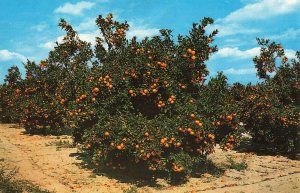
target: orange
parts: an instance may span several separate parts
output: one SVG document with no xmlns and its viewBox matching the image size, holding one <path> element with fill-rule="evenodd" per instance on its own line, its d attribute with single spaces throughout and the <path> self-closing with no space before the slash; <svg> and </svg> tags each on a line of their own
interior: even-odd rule
<svg viewBox="0 0 300 193">
<path fill-rule="evenodd" d="M 154 93 L 157 93 L 159 91 L 156 89 L 152 89 L 153 94 Z"/>
<path fill-rule="evenodd" d="M 96 87 L 92 90 L 95 92 L 99 92 L 99 88 Z"/>
<path fill-rule="evenodd" d="M 167 64 L 166 63 L 162 63 L 160 66 L 163 68 L 166 68 L 167 66 Z"/>
</svg>

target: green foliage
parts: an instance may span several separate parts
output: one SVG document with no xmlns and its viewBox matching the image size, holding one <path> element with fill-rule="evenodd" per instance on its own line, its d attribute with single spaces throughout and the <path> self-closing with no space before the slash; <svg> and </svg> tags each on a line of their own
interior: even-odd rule
<svg viewBox="0 0 300 193">
<path fill-rule="evenodd" d="M 291 153 L 297 150 L 299 143 L 300 137 L 298 132 L 300 120 L 299 107 L 300 91 L 299 83 L 300 63 L 299 51 L 296 55 L 296 59 L 294 59 L 289 62 L 285 56 L 282 48 L 279 44 L 271 43 L 267 40 L 260 40 L 259 43 L 262 47 L 260 56 L 255 57 L 254 61 L 258 70 L 258 75 L 265 80 L 264 81 L 254 86 L 249 85 L 242 91 L 241 95 L 243 99 L 239 101 L 241 110 L 242 120 L 246 125 L 246 129 L 250 132 L 255 142 L 264 144 L 276 151 Z M 266 73 L 275 71 L 274 77 Z M 278 58 L 280 59 L 281 65 L 275 63 Z"/>
<path fill-rule="evenodd" d="M 218 73 L 216 77 L 209 80 L 207 84 L 203 85 L 200 92 L 200 96 L 197 101 L 197 111 L 209 118 L 213 126 L 212 131 L 216 137 L 215 141 L 221 145 L 224 150 L 232 149 L 235 145 L 239 143 L 240 134 L 243 132 L 243 128 L 240 124 L 239 106 L 235 101 L 235 88 L 230 86 L 227 82 L 226 76 L 222 73 Z"/>
<path fill-rule="evenodd" d="M 22 103 L 21 90 L 23 86 L 21 76 L 21 74 L 18 67 L 16 66 L 11 66 L 13 67 L 9 68 L 8 73 L 5 78 L 5 82 L 0 88 L 0 121 L 6 123 L 12 123 L 19 122 L 20 120 L 22 110 L 23 109 L 19 108 Z"/>
<path fill-rule="evenodd" d="M 123 193 L 138 193 L 138 191 L 136 187 L 132 187 L 123 191 L 125 192 Z"/>
<path fill-rule="evenodd" d="M 228 164 L 225 165 L 225 168 L 228 169 L 233 169 L 239 171 L 246 170 L 248 167 L 248 163 L 247 165 L 246 161 L 244 157 L 241 162 L 236 162 L 232 156 L 228 156 L 227 158 Z"/>
</svg>

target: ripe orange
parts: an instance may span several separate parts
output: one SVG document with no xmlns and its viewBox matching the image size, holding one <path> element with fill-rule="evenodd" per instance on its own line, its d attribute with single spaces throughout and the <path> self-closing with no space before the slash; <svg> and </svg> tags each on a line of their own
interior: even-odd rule
<svg viewBox="0 0 300 193">
<path fill-rule="evenodd" d="M 152 89 L 153 94 L 154 93 L 157 93 L 159 91 L 156 89 Z"/>
<path fill-rule="evenodd" d="M 104 134 L 105 136 L 109 136 L 110 134 L 110 133 L 106 131 Z"/>
<path fill-rule="evenodd" d="M 161 63 L 160 67 L 161 65 L 161 68 L 166 68 L 167 66 L 167 64 L 165 63 Z"/>
<path fill-rule="evenodd" d="M 90 143 L 86 144 L 86 149 L 88 149 L 92 146 L 89 144 Z"/>
<path fill-rule="evenodd" d="M 99 92 L 99 88 L 96 87 L 92 90 L 95 92 Z"/>
</svg>

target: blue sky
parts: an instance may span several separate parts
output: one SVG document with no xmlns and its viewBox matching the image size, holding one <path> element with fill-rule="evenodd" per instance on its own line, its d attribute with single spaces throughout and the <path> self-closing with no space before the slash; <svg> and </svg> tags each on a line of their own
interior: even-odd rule
<svg viewBox="0 0 300 193">
<path fill-rule="evenodd" d="M 208 29 L 219 29 L 215 43 L 219 48 L 219 52 L 215 54 L 208 63 L 208 68 L 212 76 L 218 71 L 223 71 L 228 77 L 230 83 L 238 81 L 243 83 L 252 82 L 257 82 L 256 73 L 251 59 L 260 52 L 255 39 L 257 37 L 269 38 L 280 43 L 287 49 L 286 55 L 292 58 L 296 50 L 300 50 L 300 0 L 93 0 L 80 1 L 70 0 L 0 0 L 0 83 L 2 82 L 9 66 L 18 65 L 24 74 L 23 63 L 27 59 L 38 61 L 47 57 L 48 53 L 53 47 L 55 41 L 61 41 L 63 34 L 57 25 L 60 18 L 65 18 L 78 32 L 82 39 L 94 43 L 94 37 L 100 34 L 95 25 L 95 18 L 100 14 L 105 15 L 111 11 L 119 21 L 126 20 L 132 25 L 128 35 L 141 37 L 156 35 L 159 29 L 166 28 L 172 30 L 175 37 L 179 34 L 187 34 L 193 22 L 198 22 L 204 17 L 212 17 L 216 23 Z"/>
</svg>

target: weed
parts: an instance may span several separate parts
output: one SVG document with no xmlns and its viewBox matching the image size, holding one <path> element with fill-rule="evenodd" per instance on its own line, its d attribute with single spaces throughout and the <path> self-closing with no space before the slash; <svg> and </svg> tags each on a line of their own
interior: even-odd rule
<svg viewBox="0 0 300 193">
<path fill-rule="evenodd" d="M 134 187 L 130 187 L 129 189 L 124 190 L 124 193 L 138 193 L 138 192 L 137 188 L 133 186 Z"/>
<path fill-rule="evenodd" d="M 248 167 L 248 163 L 247 165 L 246 161 L 244 157 L 241 162 L 237 162 L 231 157 L 233 156 L 227 156 L 227 160 L 228 164 L 226 165 L 225 166 L 226 169 L 233 169 L 239 171 L 246 170 Z"/>
<path fill-rule="evenodd" d="M 60 148 L 73 148 L 74 146 L 70 141 L 66 140 L 58 140 L 60 141 L 55 141 L 47 143 L 46 146 L 56 146 L 57 148 L 58 151 Z"/>
</svg>

